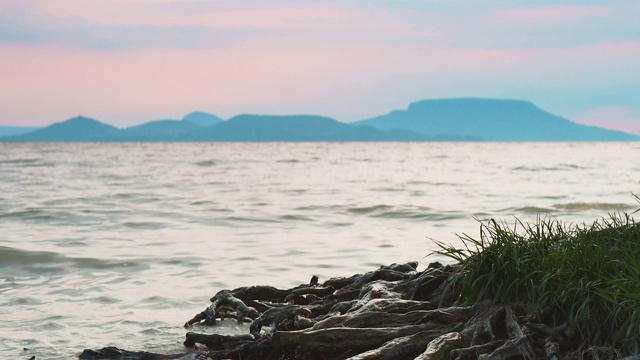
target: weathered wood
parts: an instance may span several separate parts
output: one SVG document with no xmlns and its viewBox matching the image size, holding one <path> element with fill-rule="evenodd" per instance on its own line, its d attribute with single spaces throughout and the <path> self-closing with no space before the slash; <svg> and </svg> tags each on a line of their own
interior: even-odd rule
<svg viewBox="0 0 640 360">
<path fill-rule="evenodd" d="M 532 359 L 536 356 L 526 338 L 522 337 L 511 339 L 507 340 L 504 344 L 489 354 L 483 354 L 479 355 L 478 360 L 503 360 L 510 359 L 515 357 L 519 358 Z"/>
<path fill-rule="evenodd" d="M 245 343 L 228 350 L 223 350 L 209 351 L 204 354 L 206 356 L 184 359 L 185 360 L 203 359 L 220 360 L 258 360 L 281 359 L 287 359 L 286 354 L 281 352 L 274 348 L 269 340 L 259 339 L 255 341 Z"/>
<path fill-rule="evenodd" d="M 350 277 L 338 277 L 329 279 L 322 284 L 323 287 L 326 287 L 331 286 L 338 290 L 347 287 L 347 286 L 352 284 L 358 279 L 364 275 L 361 274 L 356 274 Z"/>
<path fill-rule="evenodd" d="M 497 340 L 482 344 L 470 346 L 465 348 L 461 348 L 455 349 L 450 352 L 450 358 L 454 360 L 473 360 L 477 359 L 480 354 L 490 353 L 504 344 L 505 340 Z"/>
<path fill-rule="evenodd" d="M 450 351 L 463 345 L 466 340 L 464 336 L 458 332 L 449 332 L 451 333 L 443 334 L 429 343 L 427 349 L 422 354 L 415 358 L 415 360 L 445 360 L 449 358 Z"/>
<path fill-rule="evenodd" d="M 188 328 L 196 324 L 200 324 L 208 326 L 213 326 L 217 324 L 215 306 L 209 306 L 203 311 L 195 316 L 184 324 L 184 328 Z"/>
<path fill-rule="evenodd" d="M 568 327 L 568 323 L 566 323 L 553 327 L 544 324 L 528 322 L 523 325 L 531 332 L 536 333 L 542 337 L 547 337 L 560 338 L 564 336 L 563 334 Z"/>
<path fill-rule="evenodd" d="M 390 327 L 394 327 L 410 325 L 415 325 L 423 322 L 424 318 L 432 311 L 423 310 L 419 310 L 403 314 L 399 313 L 371 312 L 354 313 L 350 314 L 333 316 L 318 322 L 311 329 L 317 330 L 335 327 L 367 328 Z"/>
<path fill-rule="evenodd" d="M 501 323 L 501 321 L 495 319 L 500 318 L 504 311 L 502 307 L 493 306 L 488 302 L 478 304 L 478 312 L 470 319 L 464 331 L 464 334 L 471 337 L 471 345 L 475 345 L 493 341 L 497 338 L 497 337 L 493 324 L 497 323 Z"/>
<path fill-rule="evenodd" d="M 296 331 L 282 331 L 274 332 L 271 338 L 272 345 L 278 349 L 282 348 L 295 347 L 300 345 L 300 338 L 304 332 L 309 330 L 300 330 Z"/>
<path fill-rule="evenodd" d="M 370 350 L 349 358 L 347 360 L 372 360 L 395 359 L 412 359 L 422 352 L 425 347 L 440 335 L 440 331 L 423 331 L 413 335 L 397 338 L 386 342 L 381 346 L 375 349 Z"/>
<path fill-rule="evenodd" d="M 303 331 L 298 337 L 298 343 L 303 349 L 318 353 L 334 354 L 343 352 L 349 349 L 362 352 L 378 347 L 386 342 L 396 338 L 412 335 L 425 330 L 426 327 L 421 325 L 413 325 L 409 326 L 386 328 L 336 328 L 308 331 Z"/>
<path fill-rule="evenodd" d="M 547 340 L 545 342 L 544 348 L 545 356 L 546 356 L 548 360 L 559 360 L 558 356 L 559 348 L 557 343 Z"/>
<path fill-rule="evenodd" d="M 607 357 L 614 350 L 604 346 L 609 339 L 603 338 L 599 344 L 589 344 L 582 339 L 578 326 L 566 324 L 559 325 L 546 323 L 527 312 L 529 308 L 520 304 L 499 305 L 487 300 L 468 306 L 456 306 L 460 285 L 451 279 L 460 266 L 443 266 L 437 263 L 422 272 L 416 272 L 417 263 L 386 265 L 370 272 L 346 278 L 333 278 L 320 284 L 316 276 L 309 283 L 285 290 L 269 286 L 256 286 L 220 291 L 212 297 L 210 306 L 186 322 L 185 327 L 197 325 L 212 326 L 225 317 L 235 317 L 239 324 L 251 319 L 250 334 L 235 336 L 209 335 L 190 332 L 186 334 L 185 346 L 194 347 L 188 352 L 170 355 L 130 351 L 113 348 L 86 350 L 79 357 L 83 360 L 104 359 L 131 360 L 200 359 L 223 360 L 374 360 L 450 360 L 492 359 L 500 360 L 544 358 L 551 360 L 586 358 L 594 360 Z"/>
<path fill-rule="evenodd" d="M 273 308 L 268 310 L 255 319 L 250 326 L 250 333 L 256 335 L 258 334 L 263 326 L 272 326 L 274 329 L 278 329 L 278 325 L 285 320 L 289 320 L 293 321 L 296 316 L 303 316 L 308 317 L 311 313 L 309 309 L 296 305 L 292 305 L 283 307 Z"/>
<path fill-rule="evenodd" d="M 298 330 L 304 329 L 308 329 L 314 326 L 317 322 L 316 320 L 310 319 L 309 318 L 298 315 L 296 315 L 293 320 L 294 324 L 294 328 Z"/>
<path fill-rule="evenodd" d="M 230 335 L 208 334 L 203 334 L 188 332 L 184 344 L 187 347 L 194 347 L 196 343 L 204 345 L 211 349 L 220 349 L 233 347 L 256 339 L 251 334 L 239 335 Z"/>
<path fill-rule="evenodd" d="M 124 350 L 114 347 L 104 347 L 104 348 L 96 350 L 85 349 L 79 356 L 79 360 L 184 360 L 197 359 L 198 354 L 202 352 L 190 352 L 179 354 L 167 355 L 142 351 L 130 351 Z"/>
<path fill-rule="evenodd" d="M 351 301 L 347 301 L 339 302 L 333 305 L 328 312 L 329 313 L 333 313 L 344 314 L 348 312 L 361 302 L 357 301 L 359 300 L 349 300 Z"/>
<path fill-rule="evenodd" d="M 364 302 L 374 299 L 384 298 L 387 299 L 401 299 L 401 294 L 393 290 L 392 290 L 399 282 L 393 282 L 382 280 L 377 280 L 366 284 L 362 286 L 360 291 L 359 298 Z"/>
<path fill-rule="evenodd" d="M 260 316 L 260 314 L 255 308 L 247 306 L 243 301 L 234 296 L 232 292 L 228 291 L 219 291 L 215 296 L 210 299 L 213 302 L 212 306 L 217 312 L 219 307 L 228 307 L 232 309 L 236 312 L 237 316 L 237 320 L 238 324 L 242 324 L 245 318 L 250 318 L 254 320 Z"/>
<path fill-rule="evenodd" d="M 289 296 L 293 295 L 294 296 L 298 296 L 311 294 L 319 297 L 323 297 L 334 293 L 336 289 L 332 286 L 327 286 L 325 287 L 309 287 L 293 290 Z M 285 300 L 286 302 L 286 297 Z"/>
<path fill-rule="evenodd" d="M 248 287 L 243 287 L 235 289 L 230 291 L 233 296 L 239 299 L 244 301 L 251 300 L 259 300 L 269 302 L 278 303 L 282 303 L 286 297 L 291 292 L 288 290 L 283 290 L 270 286 L 250 286 Z M 210 299 L 211 302 L 215 302 L 213 301 L 217 295 Z"/>
<path fill-rule="evenodd" d="M 511 306 L 506 306 L 505 311 L 505 316 L 506 330 L 507 334 L 510 339 L 520 338 L 524 336 L 522 331 L 516 320 Z"/>
<path fill-rule="evenodd" d="M 347 313 L 367 312 L 371 311 L 397 313 L 405 313 L 418 310 L 432 310 L 437 308 L 436 304 L 424 301 L 407 300 L 397 299 L 388 299 L 383 298 L 379 299 L 374 299 L 367 301 L 359 301 L 348 310 Z"/>
</svg>

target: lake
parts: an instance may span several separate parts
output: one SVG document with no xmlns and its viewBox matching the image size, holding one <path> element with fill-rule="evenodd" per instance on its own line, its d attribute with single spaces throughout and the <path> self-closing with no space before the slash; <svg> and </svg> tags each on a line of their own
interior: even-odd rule
<svg viewBox="0 0 640 360">
<path fill-rule="evenodd" d="M 0 358 L 74 359 L 84 349 L 108 346 L 168 353 L 183 352 L 184 323 L 209 305 L 209 298 L 219 290 L 261 284 L 289 287 L 308 282 L 313 274 L 322 280 L 370 271 L 384 264 L 417 260 L 421 269 L 440 258 L 428 255 L 436 248 L 432 239 L 460 245 L 457 234 L 479 235 L 479 219 L 495 218 L 513 225 L 517 219 L 533 223 L 537 217 L 554 217 L 571 224 L 589 223 L 612 212 L 631 212 L 640 206 L 632 194 L 640 194 L 640 149 L 633 143 L 216 143 L 0 144 Z M 247 330 L 229 326 L 221 331 L 240 332 Z"/>
</svg>

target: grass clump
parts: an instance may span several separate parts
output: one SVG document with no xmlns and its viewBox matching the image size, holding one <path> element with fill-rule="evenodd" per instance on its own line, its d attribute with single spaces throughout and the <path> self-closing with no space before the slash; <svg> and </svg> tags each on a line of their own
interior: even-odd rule
<svg viewBox="0 0 640 360">
<path fill-rule="evenodd" d="M 578 331 L 583 340 L 593 345 L 606 345 L 639 354 L 640 342 L 640 228 L 628 214 L 613 214 L 590 225 L 567 226 L 555 219 L 539 219 L 533 226 L 517 220 L 512 228 L 493 219 L 481 222 L 480 238 L 476 239 L 466 235 L 459 236 L 464 245 L 464 250 L 437 242 L 440 249 L 434 252 L 461 263 L 450 284 L 460 289 L 460 301 L 468 304 L 490 298 L 499 305 L 522 301 L 543 321 L 556 325 L 567 323 Z"/>
</svg>

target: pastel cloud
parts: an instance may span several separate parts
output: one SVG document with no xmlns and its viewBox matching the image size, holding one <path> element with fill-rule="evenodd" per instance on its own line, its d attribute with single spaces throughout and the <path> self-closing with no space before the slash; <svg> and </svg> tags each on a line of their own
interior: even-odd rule
<svg viewBox="0 0 640 360">
<path fill-rule="evenodd" d="M 410 1 L 397 2 L 373 1 L 263 1 L 131 0 L 37 0 L 26 2 L 0 0 L 0 81 L 7 86 L 0 87 L 0 123 L 52 121 L 83 113 L 119 125 L 138 123 L 156 118 L 179 117 L 192 110 L 206 110 L 227 118 L 241 112 L 285 113 L 302 112 L 323 114 L 343 120 L 356 120 L 406 106 L 408 102 L 430 97 L 469 96 L 524 98 L 560 115 L 577 114 L 587 107 L 615 105 L 634 107 L 638 97 L 615 103 L 615 87 L 639 90 L 630 80 L 640 78 L 636 59 L 640 58 L 639 9 L 635 3 L 592 5 L 538 5 L 519 8 L 499 0 L 489 1 L 488 5 Z M 602 103 L 592 102 L 596 93 Z"/>
<path fill-rule="evenodd" d="M 604 106 L 602 107 L 594 108 L 576 116 L 574 120 L 582 124 L 601 127 L 611 129 L 624 131 L 638 135 L 640 135 L 640 112 L 633 108 L 621 106 Z"/>
<path fill-rule="evenodd" d="M 214 1 L 209 2 L 177 1 L 146 1 L 142 0 L 128 1 L 115 1 L 116 7 L 113 0 L 94 0 L 90 2 L 77 0 L 49 0 L 41 3 L 52 15 L 60 18 L 81 17 L 87 20 L 112 25 L 133 25 L 131 24 L 162 26 L 195 26 L 234 29 L 299 29 L 325 27 L 345 19 L 344 13 L 339 7 L 305 3 L 290 3 L 282 4 L 274 3 L 269 7 L 246 7 L 238 3 Z"/>
</svg>

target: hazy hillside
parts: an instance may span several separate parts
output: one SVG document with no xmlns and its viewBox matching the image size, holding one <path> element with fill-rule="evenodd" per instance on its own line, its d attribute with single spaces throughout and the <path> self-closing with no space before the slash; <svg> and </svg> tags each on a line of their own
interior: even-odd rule
<svg viewBox="0 0 640 360">
<path fill-rule="evenodd" d="M 170 141 L 175 140 L 180 136 L 196 129 L 202 128 L 202 126 L 187 121 L 171 120 L 159 120 L 155 121 L 149 122 L 140 125 L 127 128 L 121 131 L 119 135 L 121 140 L 126 141 Z"/>
<path fill-rule="evenodd" d="M 457 99 L 425 100 L 411 104 L 407 110 L 398 110 L 382 116 L 352 123 L 360 125 L 369 125 L 381 130 L 402 129 L 414 131 L 431 136 L 454 136 L 480 138 L 489 141 L 621 141 L 636 140 L 640 138 L 626 133 L 581 125 L 551 114 L 526 101 L 465 98 Z"/>
<path fill-rule="evenodd" d="M 69 120 L 51 125 L 33 132 L 5 138 L 1 139 L 4 141 L 29 142 L 91 142 L 116 141 L 119 137 L 121 130 L 93 119 L 87 118 L 82 116 L 78 116 Z"/>
<path fill-rule="evenodd" d="M 307 115 L 275 116 L 262 115 L 240 115 L 217 125 L 196 131 L 185 136 L 184 140 L 203 141 L 247 141 L 251 142 L 270 141 L 409 141 L 427 140 L 427 137 L 410 132 L 396 132 L 392 133 L 382 132 L 371 127 L 361 126 L 351 126 L 326 117 Z"/>
<path fill-rule="evenodd" d="M 467 98 L 426 100 L 410 104 L 407 110 L 397 110 L 375 118 L 346 124 L 327 117 L 311 115 L 240 115 L 225 121 L 214 115 L 201 112 L 190 113 L 181 120 L 158 120 L 122 129 L 81 116 L 43 128 L 13 136 L 1 137 L 4 127 L 0 127 L 0 141 L 45 142 L 114 141 L 165 141 L 258 142 L 272 141 L 297 142 L 322 141 L 524 141 L 639 141 L 640 137 L 622 132 L 581 125 L 549 113 L 526 101 Z"/>
<path fill-rule="evenodd" d="M 197 125 L 204 126 L 210 126 L 215 125 L 223 121 L 222 119 L 214 115 L 208 113 L 202 112 L 192 112 L 184 117 L 181 121 L 189 122 Z"/>
<path fill-rule="evenodd" d="M 39 129 L 41 129 L 41 127 L 31 127 L 9 126 L 0 126 L 0 137 L 11 136 L 19 135 L 35 131 Z"/>
</svg>

